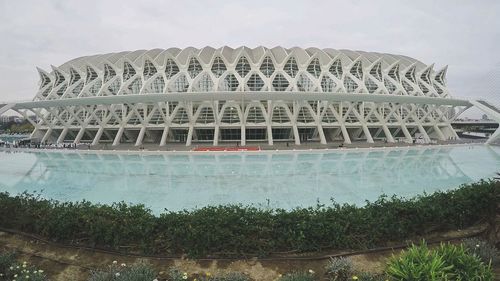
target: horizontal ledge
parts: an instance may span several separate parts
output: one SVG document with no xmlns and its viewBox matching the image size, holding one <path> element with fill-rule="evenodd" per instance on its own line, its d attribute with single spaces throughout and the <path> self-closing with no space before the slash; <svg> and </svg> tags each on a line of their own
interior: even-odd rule
<svg viewBox="0 0 500 281">
<path fill-rule="evenodd" d="M 343 101 L 352 102 L 386 102 L 406 104 L 426 104 L 441 105 L 464 106 L 471 106 L 470 102 L 466 100 L 445 98 L 437 98 L 413 96 L 386 95 L 374 94 L 341 94 L 325 93 L 303 92 L 206 92 L 204 93 L 178 93 L 156 94 L 125 95 L 113 96 L 90 97 L 39 101 L 21 102 L 16 104 L 13 109 L 47 108 L 51 107 L 72 106 L 99 105 L 138 103 L 149 103 L 173 101 L 209 101 L 220 100 L 251 101 L 268 100 L 291 101 L 316 101 L 314 100 L 341 102 Z"/>
</svg>

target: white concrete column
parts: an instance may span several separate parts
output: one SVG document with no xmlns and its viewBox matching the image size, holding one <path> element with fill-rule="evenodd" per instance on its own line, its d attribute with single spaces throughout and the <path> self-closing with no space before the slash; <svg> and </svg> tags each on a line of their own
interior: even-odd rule
<svg viewBox="0 0 500 281">
<path fill-rule="evenodd" d="M 193 126 L 189 126 L 187 137 L 186 144 L 186 146 L 191 146 L 193 133 L 194 129 Z"/>
<path fill-rule="evenodd" d="M 218 145 L 219 131 L 219 125 L 216 125 L 214 131 L 214 135 L 213 146 L 217 146 Z"/>
<path fill-rule="evenodd" d="M 341 131 L 344 139 L 344 143 L 349 144 L 351 144 L 351 140 L 349 136 L 348 132 L 344 124 L 341 124 Z"/>
<path fill-rule="evenodd" d="M 430 138 L 425 130 L 421 124 L 418 124 L 417 127 L 420 133 L 423 135 L 426 142 L 430 142 Z"/>
<path fill-rule="evenodd" d="M 81 128 L 78 133 L 73 143 L 76 144 L 80 143 L 80 141 L 84 134 L 85 130 L 85 128 Z"/>
<path fill-rule="evenodd" d="M 488 145 L 498 141 L 500 141 L 500 126 L 490 137 L 487 141 L 486 144 L 488 144 Z"/>
<path fill-rule="evenodd" d="M 374 143 L 373 139 L 369 130 L 369 129 L 366 124 L 363 124 L 362 127 L 364 133 L 367 139 L 367 143 Z"/>
<path fill-rule="evenodd" d="M 169 128 L 170 127 L 166 126 L 163 131 L 160 143 L 160 146 L 165 146 L 166 144 L 167 139 L 168 135 Z"/>
<path fill-rule="evenodd" d="M 102 127 L 100 127 L 97 132 L 92 142 L 92 144 L 93 146 L 98 144 L 104 130 L 104 128 Z"/>
<path fill-rule="evenodd" d="M 245 125 L 242 125 L 241 128 L 241 146 L 245 146 L 246 144 L 246 129 Z"/>
<path fill-rule="evenodd" d="M 52 128 L 48 128 L 47 132 L 46 132 L 41 141 L 43 143 L 47 141 L 47 140 L 50 136 L 52 132 Z"/>
<path fill-rule="evenodd" d="M 117 146 L 119 143 L 120 145 L 120 141 L 124 131 L 124 127 L 120 127 L 117 133 L 113 142 L 112 146 Z"/>
<path fill-rule="evenodd" d="M 62 131 L 60 135 L 57 140 L 57 143 L 61 143 L 65 140 L 64 139 L 66 136 L 69 129 L 66 126 Z"/>
<path fill-rule="evenodd" d="M 139 146 L 143 144 L 142 143 L 146 130 L 146 127 L 142 127 L 139 133 L 136 141 L 135 146 Z"/>
<path fill-rule="evenodd" d="M 388 125 L 383 124 L 382 127 L 383 130 L 387 140 L 390 143 L 394 143 L 395 141 L 388 127 L 386 126 Z"/>
<path fill-rule="evenodd" d="M 406 138 L 409 143 L 413 143 L 413 139 L 405 124 L 403 122 L 401 125 L 401 129 Z"/>
<path fill-rule="evenodd" d="M 434 126 L 433 125 L 435 132 L 436 130 L 436 135 L 437 133 L 438 137 L 441 141 L 445 141 L 446 139 L 446 138 L 441 130 L 436 123 Z"/>
<path fill-rule="evenodd" d="M 326 138 L 324 133 L 323 128 L 321 124 L 318 124 L 318 132 L 320 139 L 320 143 L 323 144 L 327 144 Z"/>
<path fill-rule="evenodd" d="M 298 145 L 300 145 L 301 144 L 300 139 L 300 137 L 297 126 L 295 125 L 293 125 L 292 129 L 293 131 L 295 144 Z"/>
<path fill-rule="evenodd" d="M 459 140 L 460 138 L 456 132 L 451 125 L 452 124 L 449 124 L 447 125 L 453 136 L 456 140 Z"/>
<path fill-rule="evenodd" d="M 268 143 L 269 145 L 273 145 L 272 127 L 269 124 L 267 127 L 267 131 Z"/>
</svg>

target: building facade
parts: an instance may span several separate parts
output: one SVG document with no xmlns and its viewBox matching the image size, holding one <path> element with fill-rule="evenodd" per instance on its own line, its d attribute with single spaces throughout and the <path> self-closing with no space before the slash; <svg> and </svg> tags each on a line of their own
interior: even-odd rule
<svg viewBox="0 0 500 281">
<path fill-rule="evenodd" d="M 11 108 L 24 115 L 35 114 L 38 118 L 32 137 L 44 142 L 59 143 L 65 142 L 119 145 L 123 143 L 142 144 L 153 143 L 163 146 L 172 143 L 218 145 L 228 141 L 242 144 L 288 142 L 296 143 L 315 142 L 323 144 L 360 141 L 372 143 L 377 140 L 391 142 L 402 141 L 413 142 L 417 137 L 425 141 L 459 138 L 450 124 L 458 106 L 469 106 L 467 101 L 452 99 L 446 85 L 446 67 L 438 70 L 417 60 L 405 56 L 357 51 L 312 48 L 235 48 L 224 47 L 216 49 L 209 47 L 198 49 L 190 47 L 183 49 L 159 49 L 114 53 L 76 58 L 48 71 L 38 69 L 41 78 L 38 92 L 33 100 Z"/>
</svg>

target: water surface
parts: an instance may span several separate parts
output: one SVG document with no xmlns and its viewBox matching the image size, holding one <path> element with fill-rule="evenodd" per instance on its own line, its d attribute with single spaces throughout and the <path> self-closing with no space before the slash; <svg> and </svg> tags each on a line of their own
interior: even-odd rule
<svg viewBox="0 0 500 281">
<path fill-rule="evenodd" d="M 490 178 L 500 171 L 500 147 L 476 145 L 472 146 L 457 146 L 401 148 L 369 151 L 365 150 L 297 152 L 268 152 L 233 154 L 137 155 L 46 152 L 16 152 L 0 151 L 0 190 L 16 194 L 24 191 L 40 193 L 43 197 L 66 201 L 88 200 L 97 203 L 110 203 L 120 201 L 144 204 L 159 214 L 165 208 L 172 210 L 190 209 L 203 206 L 235 203 L 287 209 L 311 206 L 321 203 L 329 203 L 331 198 L 340 203 L 364 204 L 365 200 L 376 200 L 381 194 L 405 196 L 455 188 L 461 184 L 474 182 L 484 178 Z"/>
</svg>

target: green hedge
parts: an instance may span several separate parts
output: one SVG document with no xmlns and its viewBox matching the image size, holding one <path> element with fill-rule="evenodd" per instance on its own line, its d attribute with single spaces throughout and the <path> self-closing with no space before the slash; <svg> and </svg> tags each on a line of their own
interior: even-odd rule
<svg viewBox="0 0 500 281">
<path fill-rule="evenodd" d="M 273 252 L 296 251 L 319 251 L 326 248 L 347 249 L 362 249 L 385 245 L 390 241 L 394 242 L 403 241 L 411 237 L 437 231 L 444 231 L 464 228 L 493 217 L 497 208 L 500 182 L 482 181 L 445 192 L 438 192 L 409 199 L 382 197 L 361 207 L 345 204 L 335 204 L 290 210 L 269 210 L 234 205 L 207 207 L 190 211 L 168 212 L 155 216 L 146 206 L 121 203 L 110 205 L 98 205 L 87 202 L 65 203 L 25 194 L 11 197 L 8 193 L 0 193 L 0 227 L 36 234 L 59 242 L 151 254 L 171 255 L 186 254 L 192 257 L 201 257 L 210 255 L 225 256 L 267 255 Z"/>
</svg>

